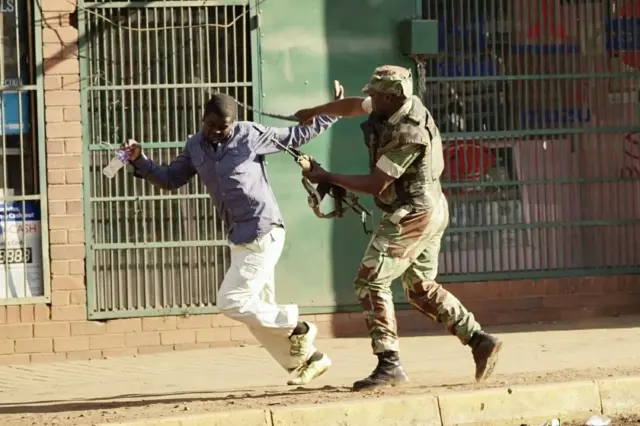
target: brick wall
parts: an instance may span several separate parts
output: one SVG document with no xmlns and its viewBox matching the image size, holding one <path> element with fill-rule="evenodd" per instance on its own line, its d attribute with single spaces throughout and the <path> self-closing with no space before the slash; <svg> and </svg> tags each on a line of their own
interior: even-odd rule
<svg viewBox="0 0 640 426">
<path fill-rule="evenodd" d="M 66 0 L 49 0 L 43 3 L 45 28 L 43 32 L 46 141 L 47 155 L 52 296 L 50 305 L 0 306 L 0 364 L 92 359 L 239 344 L 254 341 L 245 327 L 220 315 L 141 318 L 95 322 L 86 321 L 86 295 L 84 271 L 84 240 L 82 194 L 82 150 L 79 89 L 78 32 L 68 22 L 74 6 Z M 637 275 L 601 278 L 532 280 L 453 284 L 446 286 L 463 301 L 484 325 L 575 319 L 591 317 L 640 313 L 640 279 Z M 317 323 L 322 337 L 363 335 L 365 331 L 361 313 L 313 315 L 306 317 Z M 401 334 L 442 329 L 414 311 L 400 311 L 397 316 Z"/>
</svg>

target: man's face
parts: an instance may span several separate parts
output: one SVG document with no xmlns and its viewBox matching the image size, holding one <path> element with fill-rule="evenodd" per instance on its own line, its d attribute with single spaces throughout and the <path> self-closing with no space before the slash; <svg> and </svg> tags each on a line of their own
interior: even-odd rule
<svg viewBox="0 0 640 426">
<path fill-rule="evenodd" d="M 228 137 L 231 133 L 235 119 L 228 117 L 221 117 L 213 113 L 204 117 L 202 130 L 206 138 L 210 142 L 218 142 Z"/>
</svg>

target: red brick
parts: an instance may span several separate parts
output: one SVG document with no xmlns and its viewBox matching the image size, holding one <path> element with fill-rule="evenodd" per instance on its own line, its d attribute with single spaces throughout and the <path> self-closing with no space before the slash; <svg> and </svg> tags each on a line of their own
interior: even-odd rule
<svg viewBox="0 0 640 426">
<path fill-rule="evenodd" d="M 196 339 L 196 343 L 206 343 L 226 341 L 231 341 L 231 332 L 230 328 L 214 328 L 210 329 L 202 330 L 197 330 Z"/>
<path fill-rule="evenodd" d="M 91 321 L 89 322 L 83 322 L 71 323 L 71 334 L 75 336 L 76 335 L 95 335 L 104 334 L 106 331 L 106 323 L 100 322 Z"/>
<path fill-rule="evenodd" d="M 0 326 L 0 339 L 18 339 L 31 338 L 33 335 L 33 326 L 30 324 L 14 324 L 12 325 L 6 325 Z"/>
<path fill-rule="evenodd" d="M 48 185 L 48 195 L 51 200 L 75 200 L 82 199 L 82 185 L 78 185 L 74 184 L 70 185 L 68 184 L 66 185 L 58 185 L 60 186 L 52 185 Z"/>
<path fill-rule="evenodd" d="M 52 244 L 66 244 L 68 241 L 68 235 L 67 231 L 63 230 L 50 230 L 49 233 L 49 243 Z"/>
<path fill-rule="evenodd" d="M 72 260 L 70 261 L 69 262 L 69 273 L 72 275 L 79 275 L 84 276 L 85 274 L 85 264 L 83 260 Z"/>
<path fill-rule="evenodd" d="M 84 230 L 71 230 L 69 231 L 68 232 L 68 239 L 69 243 L 73 244 L 84 243 Z"/>
<path fill-rule="evenodd" d="M 64 112 L 63 108 L 57 107 L 52 107 L 50 108 L 46 108 L 45 113 L 45 121 L 48 123 L 56 123 L 63 122 L 64 120 Z"/>
<path fill-rule="evenodd" d="M 30 362 L 30 358 L 29 354 L 15 354 L 13 355 L 4 355 L 0 356 L 0 365 L 6 365 L 27 364 Z"/>
<path fill-rule="evenodd" d="M 186 329 L 207 328 L 211 328 L 211 320 L 210 316 L 206 315 L 192 315 L 194 316 L 179 317 L 176 322 L 177 324 L 177 329 Z"/>
<path fill-rule="evenodd" d="M 195 343 L 195 330 L 173 330 L 171 331 L 165 331 L 161 332 L 161 345 L 168 345 L 188 343 Z"/>
<path fill-rule="evenodd" d="M 47 123 L 45 128 L 45 132 L 47 137 L 58 138 L 73 137 L 77 137 L 82 136 L 82 128 L 80 122 L 64 122 L 62 123 Z"/>
<path fill-rule="evenodd" d="M 64 108 L 64 121 L 70 122 L 75 121 L 80 122 L 82 117 L 81 111 L 81 107 L 67 107 L 69 108 Z"/>
<path fill-rule="evenodd" d="M 66 201 L 66 213 L 73 215 L 82 215 L 84 211 L 82 201 L 78 200 L 72 200 L 70 201 Z"/>
<path fill-rule="evenodd" d="M 87 300 L 86 295 L 86 291 L 84 290 L 75 290 L 70 292 L 70 304 L 75 305 L 82 305 L 86 304 Z"/>
<path fill-rule="evenodd" d="M 56 261 L 51 261 L 50 268 L 51 274 L 54 275 L 69 275 L 70 271 L 69 270 L 69 261 L 67 260 L 54 260 Z"/>
<path fill-rule="evenodd" d="M 53 351 L 53 339 L 49 338 L 35 338 L 33 339 L 20 339 L 15 341 L 15 351 L 18 355 L 18 353 L 48 353 Z"/>
<path fill-rule="evenodd" d="M 70 154 L 75 154 L 80 153 L 80 155 L 83 151 L 84 146 L 81 138 L 67 138 L 64 142 L 64 152 Z"/>
<path fill-rule="evenodd" d="M 78 305 L 80 306 L 52 307 L 52 321 L 70 321 L 81 320 L 86 319 L 86 306 Z"/>
<path fill-rule="evenodd" d="M 54 276 L 51 281 L 51 285 L 52 291 L 63 290 L 85 290 L 85 282 L 84 277 L 76 275 L 60 275 L 58 276 Z"/>
<path fill-rule="evenodd" d="M 48 203 L 49 213 L 51 215 L 63 215 L 67 213 L 66 208 L 66 202 L 64 201 L 53 201 Z M 58 172 L 60 171 L 56 171 L 56 173 Z"/>
<path fill-rule="evenodd" d="M 34 311 L 34 305 L 22 305 L 24 306 L 20 306 L 20 314 L 21 322 L 24 323 L 33 323 L 35 318 Z"/>
<path fill-rule="evenodd" d="M 51 302 L 53 306 L 68 306 L 70 303 L 70 291 L 67 291 L 59 290 L 57 291 L 53 291 L 51 295 Z"/>
<path fill-rule="evenodd" d="M 16 305 L 11 305 L 6 307 L 7 313 L 7 323 L 10 324 L 17 324 L 21 323 L 20 310 L 20 306 Z"/>
<path fill-rule="evenodd" d="M 54 338 L 54 352 L 66 352 L 85 351 L 89 350 L 90 345 L 89 341 L 89 337 L 84 336 L 78 337 L 66 337 Z"/>
<path fill-rule="evenodd" d="M 142 318 L 142 327 L 143 331 L 155 331 L 172 330 L 176 329 L 176 317 L 154 317 Z"/>
<path fill-rule="evenodd" d="M 102 350 L 84 350 L 86 351 L 67 352 L 67 360 L 71 361 L 72 360 L 93 360 L 102 358 Z"/>
<path fill-rule="evenodd" d="M 90 336 L 90 349 L 106 349 L 119 348 L 124 347 L 125 343 L 125 339 L 123 334 L 116 334 L 112 335 L 98 335 Z"/>
<path fill-rule="evenodd" d="M 82 216 L 65 215 L 67 216 L 50 216 L 49 221 L 49 225 L 50 229 L 78 230 L 78 229 L 82 230 L 84 225 L 83 218 Z"/>
<path fill-rule="evenodd" d="M 43 305 L 35 305 L 34 308 L 34 317 L 35 322 L 40 322 L 49 321 L 51 318 L 51 310 L 49 305 L 41 304 Z"/>
<path fill-rule="evenodd" d="M 67 359 L 66 353 L 33 353 L 30 358 L 31 363 L 50 363 L 64 361 Z"/>
<path fill-rule="evenodd" d="M 44 87 L 45 91 L 47 91 L 58 90 L 62 88 L 62 83 L 63 81 L 61 76 L 45 76 L 44 79 Z M 44 110 L 47 112 L 48 110 L 49 109 Z"/>
<path fill-rule="evenodd" d="M 63 154 L 65 149 L 64 145 L 64 141 L 60 140 L 54 140 L 48 139 L 46 142 L 46 150 L 48 155 L 57 154 Z"/>
<path fill-rule="evenodd" d="M 46 323 L 38 323 L 34 324 L 34 337 L 65 337 L 70 336 L 70 327 L 69 323 L 55 322 L 48 322 Z"/>
<path fill-rule="evenodd" d="M 50 249 L 50 256 L 52 260 L 68 260 L 83 259 L 85 255 L 85 249 L 84 245 L 76 245 L 66 244 L 68 245 L 52 246 Z"/>
<path fill-rule="evenodd" d="M 61 58 L 62 50 L 63 52 L 62 45 L 58 44 L 56 44 L 50 43 L 52 44 L 47 44 L 43 45 L 42 54 L 44 59 Z"/>
<path fill-rule="evenodd" d="M 15 345 L 14 340 L 0 340 L 0 355 L 5 355 L 12 354 L 14 353 Z"/>
<path fill-rule="evenodd" d="M 107 321 L 106 329 L 107 333 L 111 334 L 120 333 L 130 333 L 137 332 L 142 330 L 142 322 L 140 318 L 132 318 L 130 319 L 121 319 L 111 320 Z"/>
<path fill-rule="evenodd" d="M 60 91 L 51 91 L 47 92 L 44 98 L 46 107 L 63 106 L 80 106 L 80 98 L 78 93 L 77 97 L 73 92 L 66 90 L 62 90 Z"/>
<path fill-rule="evenodd" d="M 78 75 L 65 75 L 64 77 L 63 75 L 62 85 L 63 89 L 68 90 L 80 90 L 80 79 Z"/>
<path fill-rule="evenodd" d="M 64 170 L 48 170 L 47 173 L 47 180 L 48 184 L 55 185 L 61 185 L 65 184 L 65 174 Z M 63 214 L 65 213 L 67 212 L 63 212 Z"/>
<path fill-rule="evenodd" d="M 125 345 L 129 347 L 137 347 L 156 346 L 160 345 L 160 332 L 138 332 L 140 333 L 128 334 L 125 337 Z"/>
<path fill-rule="evenodd" d="M 49 155 L 47 159 L 47 168 L 50 170 L 61 170 L 66 171 L 70 169 L 82 168 L 82 156 L 78 154 L 63 154 L 61 155 Z M 65 126 L 74 125 L 69 123 L 61 124 Z"/>
<path fill-rule="evenodd" d="M 78 59 L 71 56 L 64 57 L 68 51 L 66 50 L 61 53 L 61 57 L 48 59 L 44 59 L 44 70 L 46 75 L 54 75 L 79 74 L 79 63 Z M 77 97 L 79 98 L 79 93 L 75 93 L 71 90 L 67 90 L 70 98 Z M 76 49 L 72 49 L 69 51 L 73 52 Z M 76 104 L 65 104 L 68 105 L 78 105 Z M 45 103 L 46 101 L 46 95 L 45 97 Z"/>
<path fill-rule="evenodd" d="M 62 17 L 66 15 L 68 20 L 68 14 L 69 14 L 75 11 L 77 2 L 75 1 L 44 1 L 41 6 L 43 12 L 65 12 L 65 13 Z M 77 33 L 77 30 L 73 30 Z"/>
<path fill-rule="evenodd" d="M 41 17 L 42 15 L 42 21 L 46 23 L 46 27 L 61 27 L 62 19 L 64 18 L 68 19 L 69 15 L 68 13 L 60 12 L 42 12 Z"/>
<path fill-rule="evenodd" d="M 65 171 L 65 182 L 68 184 L 73 184 L 82 183 L 83 181 L 83 170 L 79 168 L 77 169 L 70 169 Z"/>
</svg>

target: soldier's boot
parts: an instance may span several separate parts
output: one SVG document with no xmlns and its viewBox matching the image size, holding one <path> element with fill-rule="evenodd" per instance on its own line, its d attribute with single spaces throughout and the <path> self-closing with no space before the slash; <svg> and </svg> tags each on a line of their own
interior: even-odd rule
<svg viewBox="0 0 640 426">
<path fill-rule="evenodd" d="M 471 338 L 468 343 L 472 349 L 472 353 L 476 367 L 475 378 L 478 383 L 487 379 L 492 373 L 498 359 L 498 355 L 502 347 L 502 342 L 497 338 L 482 331 L 477 331 Z"/>
<path fill-rule="evenodd" d="M 355 382 L 352 387 L 352 391 L 359 391 L 370 390 L 390 386 L 395 386 L 406 382 L 409 380 L 399 359 L 398 352 L 388 351 L 378 354 L 378 364 L 372 374 L 366 378 Z"/>
</svg>

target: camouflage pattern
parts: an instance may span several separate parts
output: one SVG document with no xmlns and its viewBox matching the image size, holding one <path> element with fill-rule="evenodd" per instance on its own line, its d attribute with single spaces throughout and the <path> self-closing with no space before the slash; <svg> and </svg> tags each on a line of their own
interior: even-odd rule
<svg viewBox="0 0 640 426">
<path fill-rule="evenodd" d="M 430 318 L 442 324 L 465 345 L 480 327 L 472 313 L 466 310 L 459 300 L 435 281 L 438 270 L 438 260 L 442 237 L 449 221 L 448 203 L 442 191 L 439 180 L 444 168 L 442 144 L 439 132 L 429 113 L 417 97 L 409 97 L 403 107 L 386 121 L 372 113 L 362 127 L 370 154 L 371 168 L 377 167 L 397 180 L 376 198 L 376 204 L 385 212 L 365 252 L 353 287 L 363 309 L 374 353 L 399 350 L 399 344 L 391 288 L 392 281 L 400 277 L 405 294 L 411 305 Z M 398 93 L 400 77 L 396 74 L 381 75 L 380 67 L 366 87 L 390 93 Z"/>
<path fill-rule="evenodd" d="M 371 89 L 382 93 L 410 98 L 413 93 L 413 84 L 411 72 L 410 70 L 402 67 L 389 65 L 386 65 L 376 68 L 368 83 L 363 88 L 361 92 L 368 93 Z"/>
<path fill-rule="evenodd" d="M 376 204 L 382 211 L 392 213 L 406 205 L 417 211 L 427 211 L 432 209 L 442 193 L 439 179 L 444 169 L 444 159 L 440 134 L 428 111 L 418 97 L 410 97 L 402 109 L 387 121 L 373 113 L 361 126 L 370 155 L 370 166 L 372 171 L 376 166 L 397 179 L 375 198 Z"/>
</svg>

